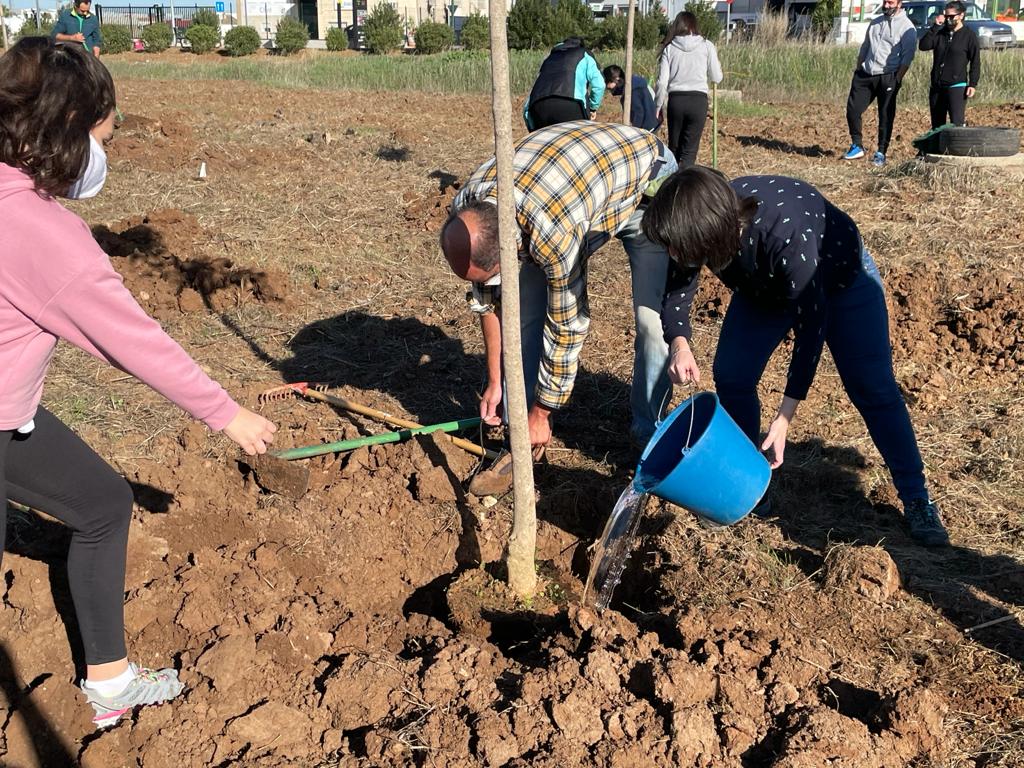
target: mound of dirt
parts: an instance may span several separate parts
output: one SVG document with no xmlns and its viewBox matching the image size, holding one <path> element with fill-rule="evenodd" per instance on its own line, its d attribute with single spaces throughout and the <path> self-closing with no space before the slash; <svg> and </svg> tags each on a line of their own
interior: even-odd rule
<svg viewBox="0 0 1024 768">
<path fill-rule="evenodd" d="M 404 193 L 405 217 L 410 225 L 431 232 L 439 231 L 447 218 L 451 204 L 462 184 L 456 181 L 436 193 L 423 196 L 410 192 Z"/>
<path fill-rule="evenodd" d="M 205 307 L 220 311 L 249 301 L 276 302 L 284 301 L 288 294 L 288 278 L 279 270 L 260 270 L 235 265 L 229 258 L 209 256 L 204 250 L 210 239 L 193 215 L 174 209 L 159 209 L 145 216 L 126 219 L 111 226 L 99 225 L 93 228 L 93 235 L 124 279 L 126 285 L 143 307 L 156 318 L 167 318 L 180 312 L 202 311 Z"/>
<path fill-rule="evenodd" d="M 210 160 L 214 157 L 206 146 L 197 146 L 191 126 L 184 122 L 167 117 L 156 119 L 134 114 L 126 114 L 117 127 L 114 141 L 108 145 L 108 154 L 112 160 L 119 161 L 123 160 L 143 165 L 147 168 L 157 170 L 167 170 L 180 167 L 194 160 Z"/>
</svg>

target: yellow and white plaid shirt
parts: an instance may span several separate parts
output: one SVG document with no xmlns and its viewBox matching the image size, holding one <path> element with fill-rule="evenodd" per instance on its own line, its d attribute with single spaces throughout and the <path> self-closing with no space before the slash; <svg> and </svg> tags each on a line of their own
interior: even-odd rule
<svg viewBox="0 0 1024 768">
<path fill-rule="evenodd" d="M 545 272 L 548 288 L 548 312 L 544 330 L 543 351 L 535 398 L 542 406 L 557 410 L 569 401 L 577 371 L 579 355 L 590 326 L 586 279 L 586 259 L 622 227 L 636 210 L 661 152 L 659 142 L 650 132 L 623 125 L 577 121 L 559 124 L 531 133 L 516 143 L 514 158 L 515 204 L 519 234 L 520 260 L 531 259 Z M 453 201 L 453 212 L 472 201 L 497 201 L 495 161 L 493 157 L 476 170 Z M 469 296 L 471 308 L 478 313 L 493 311 L 500 301 L 500 285 L 473 284 Z"/>
</svg>

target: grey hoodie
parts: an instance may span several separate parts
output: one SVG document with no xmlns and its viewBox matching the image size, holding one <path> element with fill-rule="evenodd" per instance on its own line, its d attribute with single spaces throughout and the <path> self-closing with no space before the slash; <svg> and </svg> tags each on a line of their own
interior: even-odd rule
<svg viewBox="0 0 1024 768">
<path fill-rule="evenodd" d="M 656 96 L 656 105 L 659 110 L 663 109 L 668 99 L 669 93 L 683 91 L 708 93 L 708 80 L 715 83 L 722 82 L 723 74 L 714 44 L 699 35 L 676 36 L 665 48 L 660 57 Z"/>
</svg>

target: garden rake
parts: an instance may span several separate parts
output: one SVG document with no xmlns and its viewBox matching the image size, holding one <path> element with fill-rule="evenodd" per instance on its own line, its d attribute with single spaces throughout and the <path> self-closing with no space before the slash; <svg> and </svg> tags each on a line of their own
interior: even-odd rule
<svg viewBox="0 0 1024 768">
<path fill-rule="evenodd" d="M 260 403 L 296 396 L 321 401 L 350 412 L 356 413 L 386 424 L 412 430 L 422 429 L 424 425 L 394 416 L 385 412 L 326 393 L 327 385 L 307 382 L 297 382 L 283 385 L 264 391 L 257 398 Z M 445 435 L 454 445 L 476 456 L 492 459 L 497 458 L 498 454 L 468 440 L 449 435 Z"/>
</svg>

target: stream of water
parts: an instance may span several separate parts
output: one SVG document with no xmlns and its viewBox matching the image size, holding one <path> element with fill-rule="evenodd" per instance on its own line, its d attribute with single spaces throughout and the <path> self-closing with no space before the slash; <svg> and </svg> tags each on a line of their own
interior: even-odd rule
<svg viewBox="0 0 1024 768">
<path fill-rule="evenodd" d="M 615 589 L 619 584 L 632 548 L 649 494 L 642 490 L 633 481 L 621 494 L 608 520 L 601 538 L 596 544 L 584 594 L 584 604 L 589 599 L 597 612 L 602 612 L 609 606 Z"/>
</svg>

